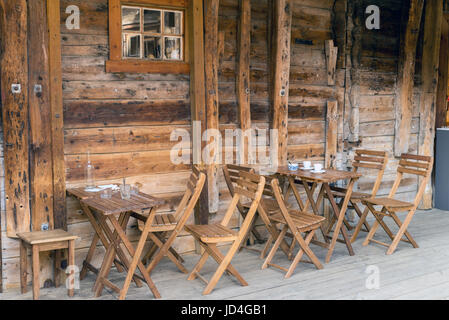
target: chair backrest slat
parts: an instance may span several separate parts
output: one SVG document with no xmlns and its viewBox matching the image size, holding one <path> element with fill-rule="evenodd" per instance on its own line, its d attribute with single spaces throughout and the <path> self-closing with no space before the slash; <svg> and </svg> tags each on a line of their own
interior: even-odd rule
<svg viewBox="0 0 449 320">
<path fill-rule="evenodd" d="M 192 213 L 200 196 L 206 181 L 206 174 L 199 171 L 194 165 L 193 171 L 188 181 L 187 185 L 187 189 L 177 209 L 175 214 L 175 218 L 178 222 L 178 225 L 182 223 L 182 228 Z"/>
<path fill-rule="evenodd" d="M 372 196 L 376 196 L 381 184 L 383 177 L 388 161 L 388 157 L 387 152 L 383 151 L 371 150 L 356 150 L 353 164 L 354 170 L 358 172 L 359 168 L 379 170 L 374 184 L 371 193 Z"/>
<path fill-rule="evenodd" d="M 423 196 L 429 178 L 430 178 L 433 168 L 433 157 L 416 155 L 408 154 L 402 154 L 400 162 L 397 170 L 398 174 L 389 196 L 391 198 L 395 195 L 405 174 L 415 175 L 423 178 L 419 184 L 418 191 L 415 198 L 414 203 L 417 207 Z"/>
<path fill-rule="evenodd" d="M 233 187 L 234 195 L 230 205 L 221 224 L 226 227 L 239 204 L 242 197 L 246 197 L 251 199 L 251 206 L 246 214 L 239 233 L 239 239 L 243 239 L 248 231 L 260 202 L 265 184 L 265 177 L 257 175 L 251 172 L 243 171 L 239 172 L 240 178 L 236 181 L 236 185 Z"/>
</svg>

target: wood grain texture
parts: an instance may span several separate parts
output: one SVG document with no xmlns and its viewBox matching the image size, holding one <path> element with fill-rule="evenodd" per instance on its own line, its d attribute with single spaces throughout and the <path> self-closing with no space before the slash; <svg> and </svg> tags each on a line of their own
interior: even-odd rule
<svg viewBox="0 0 449 320">
<path fill-rule="evenodd" d="M 60 0 L 47 0 L 47 20 L 49 36 L 49 58 L 50 88 L 51 132 L 53 167 L 53 207 L 54 227 L 58 229 L 67 229 L 67 218 L 65 204 L 66 191 L 65 190 L 65 178 L 64 149 L 63 99 L 62 84 L 61 50 L 60 15 Z"/>
<path fill-rule="evenodd" d="M 51 120 L 50 99 L 49 67 L 48 54 L 47 6 L 45 0 L 28 1 L 28 50 L 33 53 L 29 55 L 29 85 L 28 92 L 29 96 L 30 146 L 30 182 L 32 229 L 34 231 L 40 231 L 42 224 L 48 224 L 50 229 L 53 229 L 54 222 L 53 211 L 53 167 L 51 134 L 52 130 Z M 41 92 L 35 92 L 35 85 L 41 85 Z"/>
<path fill-rule="evenodd" d="M 424 27 L 424 42 L 422 62 L 422 79 L 420 109 L 420 127 L 418 149 L 418 154 L 426 156 L 434 156 L 434 151 L 435 127 L 436 105 L 436 97 L 438 77 L 439 59 L 441 36 L 441 24 L 443 16 L 442 5 L 442 0 L 434 0 L 426 3 Z M 421 209 L 430 209 L 432 206 L 432 195 L 433 195 L 431 178 L 428 183 L 424 192 Z"/>
<path fill-rule="evenodd" d="M 3 51 L 1 63 L 2 106 L 4 137 L 5 188 L 6 208 L 6 219 L 7 233 L 9 237 L 16 237 L 16 232 L 25 232 L 30 230 L 31 222 L 29 199 L 29 178 L 28 169 L 29 165 L 28 144 L 28 89 L 27 30 L 27 5 L 25 0 L 18 1 L 0 1 L 0 6 L 2 14 L 2 43 Z M 13 94 L 11 88 L 13 84 L 21 84 L 21 93 Z M 8 23 L 13 20 L 17 23 Z"/>
<path fill-rule="evenodd" d="M 292 4 L 291 0 L 275 1 L 273 19 L 274 40 L 272 45 L 274 50 L 271 63 L 273 64 L 272 95 L 273 113 L 272 128 L 278 131 L 279 143 L 278 160 L 280 165 L 287 164 L 288 110 L 289 92 L 290 88 L 289 86 L 290 66 L 292 11 Z"/>
<path fill-rule="evenodd" d="M 239 115 L 240 129 L 244 132 L 251 128 L 250 92 L 250 61 L 251 39 L 251 4 L 250 0 L 242 0 L 239 2 L 240 6 L 239 28 L 238 39 L 238 63 L 237 86 L 237 98 L 239 105 Z M 241 149 L 241 158 L 240 162 L 244 164 L 248 163 L 249 159 L 251 144 L 251 140 L 246 139 L 242 136 L 242 141 L 240 141 Z"/>
<path fill-rule="evenodd" d="M 206 95 L 207 129 L 210 130 L 218 129 L 219 125 L 219 98 L 218 75 L 218 24 L 219 0 L 206 0 L 204 3 L 204 10 L 205 14 L 204 18 L 205 22 L 204 26 L 205 30 L 205 81 Z M 215 164 L 218 156 L 217 148 L 218 142 L 212 137 L 208 135 L 208 142 L 211 146 L 215 146 L 214 151 L 211 155 L 212 164 L 208 165 L 207 171 L 209 194 L 209 208 L 210 212 L 218 212 L 219 194 L 217 184 L 217 168 Z"/>
<path fill-rule="evenodd" d="M 399 156 L 408 151 L 409 135 L 411 127 L 411 122 L 413 105 L 412 101 L 413 97 L 415 66 L 416 52 L 420 27 L 424 4 L 424 0 L 411 0 L 408 17 L 405 23 L 404 29 L 401 35 L 401 45 L 398 70 L 398 79 L 396 84 L 395 109 L 396 114 L 395 131 L 395 156 Z"/>
</svg>

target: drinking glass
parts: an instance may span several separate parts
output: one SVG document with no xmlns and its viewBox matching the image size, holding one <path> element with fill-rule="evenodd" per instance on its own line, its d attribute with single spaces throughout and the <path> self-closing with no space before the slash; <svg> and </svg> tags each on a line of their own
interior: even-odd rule
<svg viewBox="0 0 449 320">
<path fill-rule="evenodd" d="M 100 197 L 103 199 L 111 199 L 112 197 L 112 189 L 108 188 L 108 189 L 103 190 L 101 193 Z"/>
<path fill-rule="evenodd" d="M 131 197 L 131 186 L 127 184 L 125 185 L 120 185 L 121 197 L 125 200 L 129 200 Z"/>
</svg>

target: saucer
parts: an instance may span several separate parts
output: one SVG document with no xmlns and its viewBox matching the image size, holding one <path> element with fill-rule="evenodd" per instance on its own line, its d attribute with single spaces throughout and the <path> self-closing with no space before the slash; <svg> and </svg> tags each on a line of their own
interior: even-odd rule
<svg viewBox="0 0 449 320">
<path fill-rule="evenodd" d="M 324 173 L 327 171 L 325 170 L 317 171 L 313 170 L 312 169 L 311 173 Z"/>
<path fill-rule="evenodd" d="M 299 168 L 302 170 L 308 171 L 309 170 L 313 170 L 313 167 L 306 168 L 304 167 Z"/>
</svg>

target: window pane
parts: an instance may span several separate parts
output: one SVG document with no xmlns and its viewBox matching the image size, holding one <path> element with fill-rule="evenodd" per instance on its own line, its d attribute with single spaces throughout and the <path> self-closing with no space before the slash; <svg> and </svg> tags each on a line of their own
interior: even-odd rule
<svg viewBox="0 0 449 320">
<path fill-rule="evenodd" d="M 124 31 L 133 31 L 140 32 L 140 9 L 138 8 L 129 8 L 123 7 L 122 10 L 122 27 Z"/>
<path fill-rule="evenodd" d="M 165 59 L 170 60 L 180 60 L 181 58 L 181 39 L 179 38 L 169 37 L 165 37 Z"/>
<path fill-rule="evenodd" d="M 161 11 L 153 10 L 144 10 L 144 32 L 161 33 Z"/>
<path fill-rule="evenodd" d="M 144 36 L 144 58 L 149 59 L 161 59 L 162 55 L 162 42 L 160 37 L 146 36 Z"/>
<path fill-rule="evenodd" d="M 164 29 L 164 33 L 167 34 L 172 34 L 181 35 L 182 23 L 182 13 L 180 12 L 175 12 L 165 11 L 164 14 L 164 25 L 165 25 Z"/>
<path fill-rule="evenodd" d="M 123 34 L 123 57 L 128 58 L 140 58 L 140 51 L 141 53 L 140 46 L 140 35 L 127 34 Z"/>
</svg>

